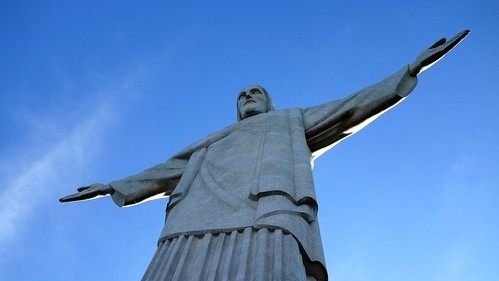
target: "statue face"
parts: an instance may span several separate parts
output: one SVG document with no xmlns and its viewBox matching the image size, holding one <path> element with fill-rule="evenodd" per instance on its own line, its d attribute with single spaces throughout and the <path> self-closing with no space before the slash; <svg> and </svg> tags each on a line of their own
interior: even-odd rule
<svg viewBox="0 0 499 281">
<path fill-rule="evenodd" d="M 255 88 L 251 88 L 245 89 L 239 94 L 237 105 L 238 105 L 238 109 L 241 115 L 241 119 L 244 119 L 248 117 L 267 112 L 267 99 L 264 93 L 262 93 L 259 89 Z"/>
</svg>

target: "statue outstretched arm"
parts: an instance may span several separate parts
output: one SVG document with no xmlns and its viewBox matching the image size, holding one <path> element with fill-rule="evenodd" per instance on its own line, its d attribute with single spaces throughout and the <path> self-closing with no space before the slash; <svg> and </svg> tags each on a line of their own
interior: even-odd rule
<svg viewBox="0 0 499 281">
<path fill-rule="evenodd" d="M 120 207 L 133 205 L 154 199 L 162 198 L 170 196 L 182 177 L 184 184 L 190 180 L 195 173 L 197 165 L 202 157 L 199 156 L 205 147 L 230 133 L 232 130 L 223 130 L 207 137 L 189 146 L 180 152 L 171 157 L 167 162 L 156 165 L 136 175 L 131 176 L 105 184 L 94 184 L 78 188 L 76 193 L 67 196 L 58 200 L 61 202 L 68 202 L 88 200 L 110 195 L 115 203 Z"/>
<path fill-rule="evenodd" d="M 448 41 L 445 38 L 440 40 L 424 51 L 417 57 L 415 61 L 401 70 L 378 83 L 366 88 L 343 99 L 329 102 L 318 106 L 308 108 L 304 110 L 304 117 L 307 142 L 311 150 L 314 157 L 317 157 L 332 147 L 343 139 L 353 134 L 361 129 L 385 112 L 407 97 L 417 84 L 417 75 L 432 65 L 443 57 L 468 35 L 469 31 L 465 30 Z"/>
<path fill-rule="evenodd" d="M 343 99 L 330 102 L 317 106 L 304 109 L 304 120 L 307 143 L 311 151 L 314 158 L 316 158 L 345 138 L 357 132 L 395 105 L 403 100 L 415 87 L 417 83 L 417 78 L 410 75 L 408 65 L 396 73 L 377 83 L 353 94 Z"/>
<path fill-rule="evenodd" d="M 64 197 L 58 200 L 61 202 L 68 202 L 88 200 L 94 199 L 105 196 L 110 195 L 115 203 L 121 207 L 140 203 L 149 200 L 169 196 L 182 176 L 183 172 L 188 160 L 173 158 L 165 163 L 156 165 L 136 175 L 112 182 L 108 184 L 94 184 L 78 188 L 76 193 Z"/>
</svg>

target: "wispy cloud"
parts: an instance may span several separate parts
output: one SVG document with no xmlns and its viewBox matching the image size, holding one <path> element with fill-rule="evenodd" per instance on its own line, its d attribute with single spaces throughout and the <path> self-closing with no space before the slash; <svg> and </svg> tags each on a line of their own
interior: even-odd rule
<svg viewBox="0 0 499 281">
<path fill-rule="evenodd" d="M 19 228 L 32 211 L 46 196 L 50 194 L 61 178 L 65 178 L 79 167 L 85 163 L 86 157 L 84 151 L 89 151 L 98 146 L 106 127 L 112 122 L 116 115 L 113 110 L 106 102 L 101 102 L 93 111 L 86 115 L 85 119 L 71 129 L 65 137 L 58 140 L 40 158 L 11 159 L 2 161 L 11 161 L 17 163 L 24 162 L 23 167 L 17 170 L 15 174 L 6 176 L 3 181 L 3 191 L 0 196 L 0 224 L 3 228 L 0 232 L 0 248 L 3 252 L 5 245 L 15 237 Z"/>
<path fill-rule="evenodd" d="M 0 192 L 0 261 L 8 258 L 11 247 L 18 237 L 22 237 L 22 231 L 40 206 L 50 200 L 56 200 L 56 188 L 69 179 L 78 174 L 90 159 L 94 158 L 102 145 L 107 133 L 120 114 L 119 110 L 122 104 L 116 102 L 115 96 L 118 92 L 122 101 L 124 96 L 135 96 L 134 86 L 140 74 L 133 79 L 126 79 L 97 92 L 93 97 L 83 102 L 86 106 L 83 115 L 77 108 L 71 113 L 53 118 L 48 117 L 51 113 L 38 117 L 28 116 L 27 120 L 34 119 L 30 127 L 33 132 L 28 134 L 33 140 L 23 140 L 28 144 L 17 147 L 15 153 L 4 153 L 0 159 L 0 184 L 2 188 Z M 46 121 L 39 122 L 40 118 Z"/>
</svg>

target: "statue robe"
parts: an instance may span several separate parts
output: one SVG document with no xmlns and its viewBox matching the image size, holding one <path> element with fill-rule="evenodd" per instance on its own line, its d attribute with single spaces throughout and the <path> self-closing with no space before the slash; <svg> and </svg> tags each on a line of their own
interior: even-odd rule
<svg viewBox="0 0 499 281">
<path fill-rule="evenodd" d="M 313 160 L 343 139 L 359 130 L 385 111 L 399 102 L 414 89 L 417 80 L 409 75 L 407 67 L 382 81 L 344 99 L 305 109 L 292 109 L 268 112 L 247 118 L 191 145 L 164 163 L 155 166 L 137 175 L 109 183 L 115 191 L 112 195 L 114 202 L 120 206 L 135 204 L 157 196 L 169 196 L 166 224 L 159 238 L 158 250 L 142 280 L 299 280 L 328 280 L 317 217 L 318 209 L 312 175 Z"/>
</svg>

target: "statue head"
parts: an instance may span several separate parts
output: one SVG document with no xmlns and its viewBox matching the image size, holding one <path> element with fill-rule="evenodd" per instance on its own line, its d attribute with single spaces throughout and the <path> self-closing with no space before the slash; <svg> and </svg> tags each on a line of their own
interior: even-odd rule
<svg viewBox="0 0 499 281">
<path fill-rule="evenodd" d="M 238 95 L 237 104 L 237 120 L 239 121 L 251 116 L 257 115 L 257 114 L 269 112 L 274 110 L 273 103 L 271 97 L 263 87 L 257 85 L 253 85 L 243 89 Z"/>
</svg>

